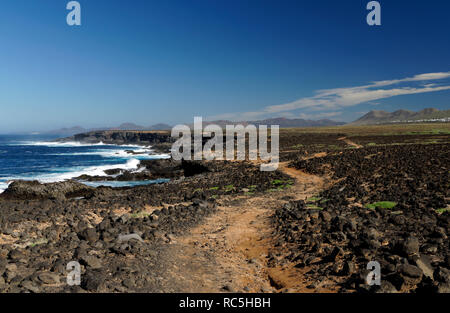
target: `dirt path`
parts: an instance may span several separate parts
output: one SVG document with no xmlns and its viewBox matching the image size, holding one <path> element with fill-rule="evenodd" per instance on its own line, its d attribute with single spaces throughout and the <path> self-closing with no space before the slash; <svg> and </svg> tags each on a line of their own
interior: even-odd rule
<svg viewBox="0 0 450 313">
<path fill-rule="evenodd" d="M 356 143 L 352 141 L 346 137 L 342 137 L 337 139 L 343 141 L 347 144 L 353 147 L 358 148 L 362 148 L 363 146 Z"/>
<path fill-rule="evenodd" d="M 274 246 L 272 241 L 270 219 L 274 209 L 289 200 L 303 200 L 317 194 L 325 182 L 320 177 L 303 173 L 292 168 L 288 168 L 286 163 L 280 163 L 280 169 L 295 179 L 295 183 L 290 189 L 268 193 L 264 195 L 255 197 L 244 196 L 234 197 L 226 197 L 220 200 L 218 212 L 208 218 L 206 222 L 192 230 L 189 235 L 177 238 L 172 246 L 178 255 L 167 277 L 175 277 L 172 285 L 179 286 L 169 291 L 186 292 L 275 292 L 283 291 L 296 292 L 330 291 L 322 290 L 319 285 L 313 290 L 305 288 L 310 282 L 304 280 L 303 274 L 308 268 L 300 270 L 288 265 L 280 267 L 271 268 L 267 266 L 267 260 L 272 257 L 271 252 Z"/>
</svg>

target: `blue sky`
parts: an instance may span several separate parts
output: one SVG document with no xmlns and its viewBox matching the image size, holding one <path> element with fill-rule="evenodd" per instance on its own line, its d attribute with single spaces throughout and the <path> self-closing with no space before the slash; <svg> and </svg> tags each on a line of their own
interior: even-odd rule
<svg viewBox="0 0 450 313">
<path fill-rule="evenodd" d="M 2 2 L 0 13 L 0 132 L 44 130 L 75 125 L 86 127 L 111 126 L 126 122 L 148 125 L 163 122 L 171 124 L 192 122 L 194 116 L 240 120 L 282 116 L 318 119 L 326 117 L 350 122 L 369 110 L 421 109 L 427 107 L 450 109 L 450 39 L 450 2 L 445 0 L 415 1 L 381 1 L 382 27 L 369 27 L 366 23 L 366 0 L 331 1 L 197 0 L 164 1 L 136 0 L 79 0 L 82 11 L 82 25 L 71 27 L 66 24 L 66 0 L 12 0 Z"/>
</svg>

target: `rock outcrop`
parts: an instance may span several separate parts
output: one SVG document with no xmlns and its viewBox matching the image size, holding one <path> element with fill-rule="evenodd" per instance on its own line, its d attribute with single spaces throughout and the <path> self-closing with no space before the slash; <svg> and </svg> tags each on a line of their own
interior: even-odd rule
<svg viewBox="0 0 450 313">
<path fill-rule="evenodd" d="M 65 199 L 84 196 L 84 197 L 93 193 L 94 188 L 82 184 L 74 181 L 69 181 L 52 183 L 42 184 L 37 181 L 24 181 L 20 180 L 12 182 L 1 196 L 7 199 L 25 200 L 34 199 Z"/>
<path fill-rule="evenodd" d="M 109 144 L 120 144 L 118 145 L 127 144 L 152 145 L 173 142 L 173 140 L 171 137 L 170 132 L 166 131 L 132 131 L 110 130 L 105 131 L 95 131 L 78 134 L 73 136 L 61 139 L 59 140 L 63 142 L 74 141 L 86 143 L 97 143 L 101 142 Z"/>
</svg>

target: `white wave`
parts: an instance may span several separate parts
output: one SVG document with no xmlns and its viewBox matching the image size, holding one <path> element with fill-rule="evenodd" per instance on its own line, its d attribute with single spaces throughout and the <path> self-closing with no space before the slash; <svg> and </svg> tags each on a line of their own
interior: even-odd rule
<svg viewBox="0 0 450 313">
<path fill-rule="evenodd" d="M 54 141 L 23 141 L 7 144 L 10 146 L 36 146 L 59 147 L 84 147 L 107 146 L 114 146 L 129 150 L 139 148 L 135 151 L 146 151 L 151 149 L 151 145 L 146 146 L 142 145 L 125 144 L 119 145 L 121 144 L 108 144 L 101 141 L 97 143 L 86 143 L 75 141 L 62 142 Z"/>
<path fill-rule="evenodd" d="M 130 149 L 139 148 L 143 150 L 147 150 L 151 148 L 151 146 L 136 145 L 130 144 L 111 144 L 105 143 L 101 141 L 97 143 L 86 143 L 74 141 L 65 142 L 49 141 L 51 142 L 45 141 L 39 141 L 35 142 L 33 141 L 29 141 L 24 143 L 26 144 L 24 145 L 44 146 L 55 147 L 84 147 L 107 146 L 113 146 L 120 147 L 124 149 Z"/>
<path fill-rule="evenodd" d="M 140 173 L 146 170 L 146 167 L 141 167 L 137 169 L 132 171 L 132 173 Z"/>
<path fill-rule="evenodd" d="M 10 145 L 15 145 L 34 146 L 38 146 L 59 147 L 75 147 L 94 146 L 101 146 L 106 145 L 102 142 L 96 143 L 85 143 L 73 141 L 69 142 L 44 141 L 25 141 L 23 142 L 15 143 Z"/>
<path fill-rule="evenodd" d="M 47 154 L 49 155 L 60 156 L 83 156 L 96 155 L 104 157 L 128 158 L 130 158 L 134 156 L 132 154 L 127 152 L 124 150 L 114 150 L 100 149 L 95 151 L 85 152 L 64 153 Z"/>
<path fill-rule="evenodd" d="M 81 168 L 75 168 L 67 169 L 67 172 L 59 173 L 47 174 L 36 176 L 34 179 L 44 183 L 64 181 L 83 175 L 96 176 L 110 176 L 105 173 L 106 170 L 117 169 L 127 170 L 131 171 L 133 170 L 137 170 L 140 163 L 139 159 L 130 159 L 124 164 L 118 164 L 97 166 L 93 166 Z"/>
<path fill-rule="evenodd" d="M 130 159 L 124 164 L 117 164 L 97 166 L 68 168 L 59 170 L 64 170 L 64 172 L 53 173 L 30 176 L 6 177 L 2 177 L 2 180 L 6 180 L 6 182 L 0 182 L 0 193 L 7 189 L 9 184 L 14 180 L 36 180 L 42 183 L 48 183 L 65 181 L 71 179 L 78 177 L 82 175 L 97 176 L 105 177 L 110 176 L 105 173 L 106 170 L 115 169 L 119 169 L 131 171 L 136 170 L 139 168 L 140 161 L 137 159 Z"/>
<path fill-rule="evenodd" d="M 166 154 L 152 154 L 152 149 L 144 149 L 132 150 L 135 154 L 127 152 L 128 149 L 99 149 L 93 151 L 85 152 L 63 153 L 51 154 L 49 155 L 66 156 L 85 156 L 94 155 L 101 156 L 107 158 L 127 158 L 148 159 L 161 159 L 170 158 L 170 155 Z"/>
<path fill-rule="evenodd" d="M 13 177 L 2 177 L 2 181 L 0 181 L 0 193 L 7 189 L 11 181 L 16 180 L 37 180 L 42 183 L 60 182 L 78 177 L 82 175 L 97 176 L 109 176 L 104 172 L 111 169 L 119 169 L 139 172 L 146 168 L 139 168 L 140 160 L 149 159 L 163 159 L 170 158 L 170 154 L 152 154 L 151 146 L 123 145 L 107 145 L 120 147 L 120 149 L 106 149 L 102 148 L 87 152 L 61 153 L 52 155 L 99 155 L 108 158 L 118 158 L 127 159 L 126 163 L 118 164 L 64 168 L 55 169 L 56 172 L 37 175 L 28 175 Z M 103 142 L 95 144 L 86 144 L 78 142 L 48 142 L 43 141 L 39 142 L 25 142 L 10 145 L 50 146 L 59 147 L 105 146 Z M 136 154 L 130 153 L 125 150 L 133 150 Z"/>
<path fill-rule="evenodd" d="M 8 187 L 10 183 L 6 182 L 0 182 L 0 194 L 4 192 Z"/>
<path fill-rule="evenodd" d="M 171 158 L 171 155 L 169 154 L 154 154 L 149 156 L 155 159 L 166 159 Z"/>
</svg>

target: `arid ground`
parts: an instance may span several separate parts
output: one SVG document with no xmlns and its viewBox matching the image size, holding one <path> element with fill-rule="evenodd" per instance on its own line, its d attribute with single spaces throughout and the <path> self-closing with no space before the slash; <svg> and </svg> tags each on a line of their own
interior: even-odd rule
<svg viewBox="0 0 450 313">
<path fill-rule="evenodd" d="M 169 183 L 129 188 L 85 187 L 73 182 L 44 186 L 17 185 L 0 196 L 0 291 L 5 292 L 419 292 L 423 291 L 450 292 L 450 263 L 448 235 L 450 223 L 450 124 L 425 124 L 295 129 L 282 129 L 280 135 L 280 166 L 276 172 L 260 172 L 257 162 L 198 161 L 178 163 L 170 161 L 148 162 L 147 167 L 172 179 Z M 66 281 L 67 265 L 71 260 L 81 263 L 81 286 L 69 286 Z M 378 261 L 381 267 L 381 286 L 369 286 L 366 282 L 368 261 Z"/>
</svg>

